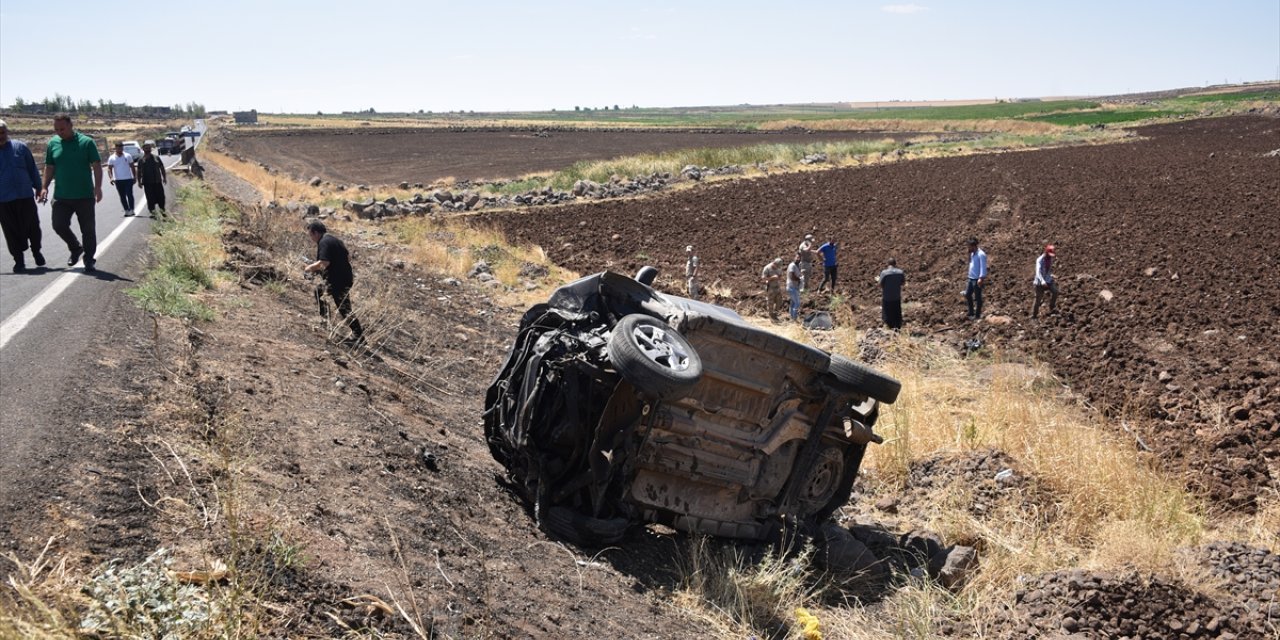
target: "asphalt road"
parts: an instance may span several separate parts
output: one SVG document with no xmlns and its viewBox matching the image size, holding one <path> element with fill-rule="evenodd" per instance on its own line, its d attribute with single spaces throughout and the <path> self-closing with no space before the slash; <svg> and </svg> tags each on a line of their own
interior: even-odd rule
<svg viewBox="0 0 1280 640">
<path fill-rule="evenodd" d="M 0 246 L 0 501 L 31 500 L 33 506 L 45 501 L 29 492 L 56 485 L 52 478 L 41 484 L 39 470 L 51 471 L 50 461 L 57 458 L 60 445 L 76 438 L 69 430 L 78 428 L 84 418 L 68 414 L 69 398 L 94 385 L 88 353 L 105 336 L 119 333 L 112 323 L 138 314 L 124 311 L 132 304 L 123 291 L 138 282 L 146 270 L 147 246 L 153 219 L 148 215 L 141 189 L 134 189 L 137 216 L 127 218 L 114 186 L 110 184 L 104 167 L 103 199 L 96 205 L 96 225 L 98 241 L 96 274 L 84 274 L 82 262 L 68 268 L 69 248 L 51 229 L 51 204 L 39 205 L 45 268 L 35 268 L 29 252 L 26 256 L 27 273 L 12 273 L 13 260 Z M 172 180 L 166 188 L 166 202 L 170 211 L 177 205 Z M 169 164 L 176 163 L 177 157 L 161 156 Z M 72 219 L 72 230 L 79 236 L 77 220 Z"/>
</svg>

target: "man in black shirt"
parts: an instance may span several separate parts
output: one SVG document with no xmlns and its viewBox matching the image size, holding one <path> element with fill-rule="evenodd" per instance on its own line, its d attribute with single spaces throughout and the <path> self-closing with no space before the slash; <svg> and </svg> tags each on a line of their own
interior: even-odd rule
<svg viewBox="0 0 1280 640">
<path fill-rule="evenodd" d="M 902 288 L 905 282 L 905 273 L 896 266 L 896 259 L 891 257 L 888 261 L 888 268 L 881 272 L 877 279 L 882 289 L 882 319 L 886 326 L 896 331 L 902 327 L 903 320 L 902 315 Z"/>
<path fill-rule="evenodd" d="M 144 156 L 136 162 L 139 175 L 138 179 L 143 189 L 149 214 L 156 218 L 157 207 L 160 212 L 160 219 L 167 218 L 164 186 L 167 182 L 167 177 L 163 161 L 153 154 L 154 140 L 146 140 L 143 145 Z"/>
<path fill-rule="evenodd" d="M 357 318 L 352 314 L 349 294 L 354 278 L 347 249 L 343 243 L 335 237 L 327 234 L 326 226 L 318 220 L 309 221 L 306 227 L 307 232 L 312 241 L 317 243 L 316 261 L 303 268 L 306 273 L 324 272 L 329 292 L 337 306 L 339 312 L 353 332 L 353 341 L 358 342 L 363 341 L 363 329 Z"/>
</svg>

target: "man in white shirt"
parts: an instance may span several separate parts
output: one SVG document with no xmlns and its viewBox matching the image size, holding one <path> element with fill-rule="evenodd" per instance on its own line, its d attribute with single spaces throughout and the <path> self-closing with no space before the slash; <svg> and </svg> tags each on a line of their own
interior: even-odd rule
<svg viewBox="0 0 1280 640">
<path fill-rule="evenodd" d="M 1048 244 L 1036 261 L 1035 273 L 1033 283 L 1035 291 L 1035 298 L 1031 318 L 1036 320 L 1044 294 L 1049 293 L 1049 314 L 1056 314 L 1056 303 L 1058 296 L 1058 289 L 1055 278 L 1052 273 L 1053 262 L 1055 258 L 1056 252 L 1054 245 Z"/>
<path fill-rule="evenodd" d="M 133 191 L 135 184 L 135 176 L 134 167 L 136 160 L 124 151 L 124 146 L 122 142 L 117 142 L 113 154 L 108 158 L 107 165 L 110 181 L 116 188 L 120 197 L 125 217 L 133 216 L 135 203 Z"/>
<path fill-rule="evenodd" d="M 988 275 L 987 254 L 980 248 L 977 237 L 970 237 L 968 241 L 969 257 L 967 286 L 964 294 L 968 311 L 968 319 L 973 320 L 980 319 L 983 307 L 983 288 Z"/>
</svg>

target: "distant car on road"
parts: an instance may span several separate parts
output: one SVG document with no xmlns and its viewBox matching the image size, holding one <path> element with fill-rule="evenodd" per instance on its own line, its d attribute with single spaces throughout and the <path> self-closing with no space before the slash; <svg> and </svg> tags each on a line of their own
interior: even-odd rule
<svg viewBox="0 0 1280 640">
<path fill-rule="evenodd" d="M 201 132 L 193 130 L 185 130 L 187 131 L 182 131 L 180 135 L 185 138 L 191 138 L 193 139 L 200 136 Z"/>
<path fill-rule="evenodd" d="M 166 134 L 165 138 L 159 141 L 157 152 L 162 155 L 168 154 L 173 155 L 179 154 L 185 149 L 186 141 L 179 132 L 171 132 Z"/>
<path fill-rule="evenodd" d="M 141 147 L 137 141 L 124 141 L 123 144 L 125 153 L 131 156 L 136 161 L 141 159 L 143 155 Z"/>
</svg>

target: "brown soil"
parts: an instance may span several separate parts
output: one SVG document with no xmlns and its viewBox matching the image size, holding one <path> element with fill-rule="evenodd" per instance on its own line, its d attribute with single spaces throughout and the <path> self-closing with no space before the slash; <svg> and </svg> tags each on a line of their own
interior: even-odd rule
<svg viewBox="0 0 1280 640">
<path fill-rule="evenodd" d="M 1280 481 L 1280 282 L 1276 249 L 1280 241 L 1280 158 L 1263 156 L 1280 145 L 1280 120 L 1239 116 L 1141 128 L 1144 139 L 1126 144 L 972 156 L 787 175 L 703 187 L 659 198 L 567 206 L 547 211 L 484 214 L 476 220 L 504 228 L 513 240 L 542 245 L 556 262 L 585 273 L 608 268 L 628 273 L 651 262 L 667 274 L 658 281 L 674 291 L 686 244 L 696 245 L 706 283 L 731 289 L 727 304 L 759 310 L 758 272 L 769 259 L 789 253 L 808 230 L 843 241 L 840 258 L 841 292 L 862 327 L 879 324 L 878 289 L 872 278 L 893 255 L 908 275 L 906 317 L 909 331 L 933 333 L 958 345 L 972 337 L 1035 353 L 1106 412 L 1142 424 L 1144 443 L 1187 471 L 1186 481 L 1226 508 L 1251 508 L 1258 493 Z M 964 241 L 970 234 L 980 237 L 992 263 L 984 322 L 967 324 L 961 297 L 967 258 Z M 1034 260 L 1046 242 L 1057 244 L 1061 314 L 1036 322 L 1029 320 Z M 808 296 L 806 306 L 826 307 L 830 298 Z"/>
<path fill-rule="evenodd" d="M 255 133 L 228 130 L 223 139 L 228 150 L 305 180 L 317 176 L 337 183 L 392 184 L 403 181 L 429 183 L 448 177 L 464 180 L 507 178 L 526 174 L 564 169 L 573 163 L 691 148 L 719 148 L 766 144 L 818 143 L 836 140 L 859 140 L 904 139 L 916 136 L 910 133 L 824 132 L 704 132 L 643 130 L 623 131 L 562 130 L 543 132 L 532 130 L 467 130 L 381 129 L 377 130 L 317 130 Z"/>
</svg>

